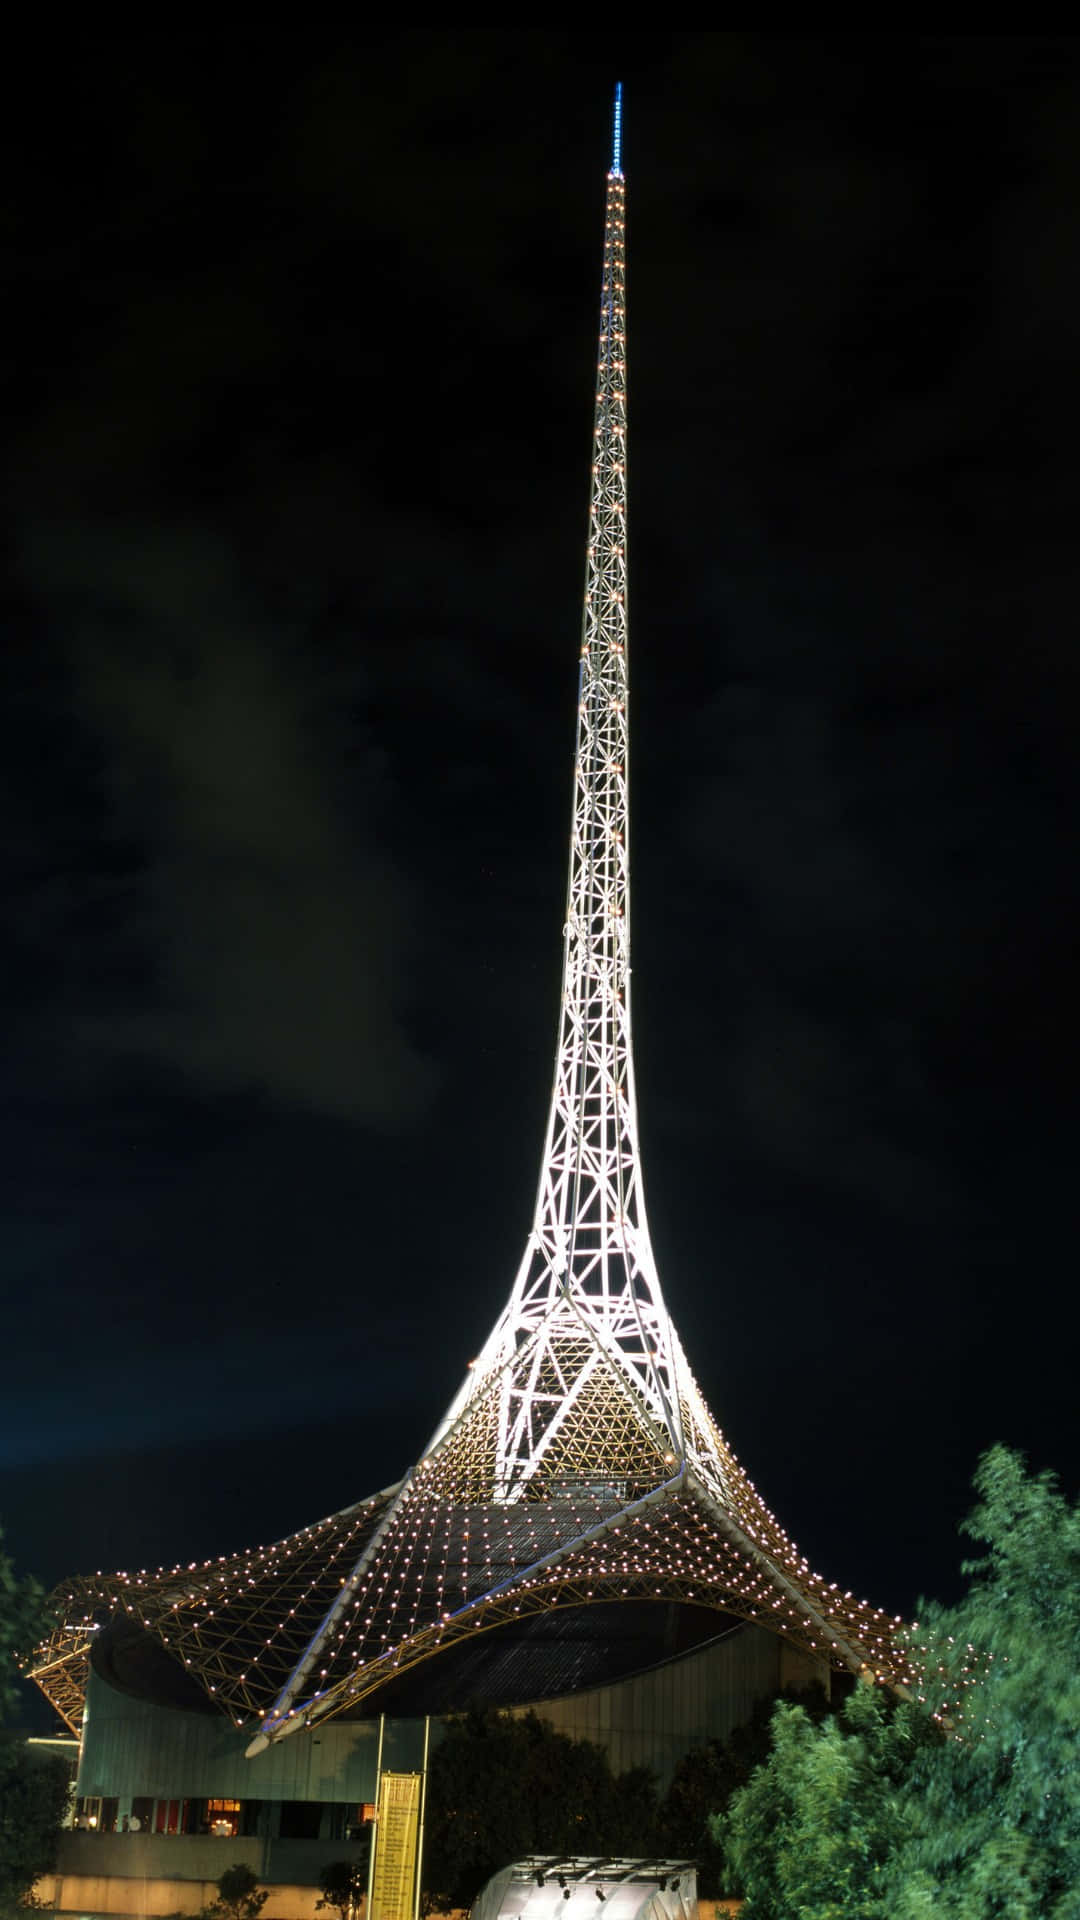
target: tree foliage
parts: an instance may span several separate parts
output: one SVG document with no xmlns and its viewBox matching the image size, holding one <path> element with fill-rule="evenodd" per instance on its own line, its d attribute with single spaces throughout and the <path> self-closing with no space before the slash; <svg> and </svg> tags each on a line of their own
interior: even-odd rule
<svg viewBox="0 0 1080 1920">
<path fill-rule="evenodd" d="M 0 1734 L 0 1916 L 23 1911 L 30 1898 L 35 1879 L 55 1866 L 58 1838 L 68 1799 L 68 1769 L 61 1760 L 39 1758 L 14 1736 Z M 0 1719 L 11 1712 L 17 1700 L 17 1656 L 26 1652 L 44 1629 L 46 1618 L 41 1590 L 32 1579 L 18 1579 L 9 1558 L 0 1546 Z"/>
<path fill-rule="evenodd" d="M 656 1796 L 654 1777 L 644 1768 L 614 1776 L 603 1749 L 562 1736 L 532 1713 L 522 1717 L 473 1713 L 453 1723 L 433 1756 L 429 1773 L 425 1875 L 430 1905 L 441 1911 L 469 1906 L 485 1881 L 501 1867 L 530 1852 L 594 1854 L 648 1853 L 655 1844 Z"/>
<path fill-rule="evenodd" d="M 897 1860 L 894 1911 L 898 1920 L 923 1920 L 931 1903 L 939 1920 L 970 1920 L 1000 1911 L 1021 1920 L 1077 1920 L 1080 1902 L 1080 1507 L 1069 1507 L 1051 1474 L 1029 1475 L 1019 1455 L 999 1446 L 982 1458 L 974 1483 L 980 1501 L 964 1525 L 965 1533 L 986 1545 L 986 1552 L 964 1566 L 972 1585 L 959 1606 L 929 1608 L 917 1635 L 946 1677 L 946 1693 L 963 1698 L 957 1732 L 932 1759 L 915 1768 L 907 1801 L 909 1831 Z M 979 1661 L 975 1686 L 960 1687 L 974 1649 Z"/>
<path fill-rule="evenodd" d="M 207 1920 L 257 1920 L 269 1896 L 268 1890 L 259 1888 L 258 1877 L 250 1866 L 241 1862 L 227 1867 L 217 1881 L 218 1899 L 203 1911 Z"/>
<path fill-rule="evenodd" d="M 0 1531 L 0 1721 L 9 1715 L 17 1700 L 17 1659 L 30 1649 L 46 1628 L 47 1617 L 42 1590 L 33 1579 L 17 1577 L 12 1563 L 2 1546 L 3 1535 Z"/>
<path fill-rule="evenodd" d="M 429 1906 L 441 1911 L 468 1906 L 488 1878 L 501 1867 L 529 1853 L 636 1855 L 660 1854 L 697 1861 L 700 1893 L 711 1898 L 720 1890 L 720 1854 L 709 1830 L 709 1812 L 723 1806 L 768 1752 L 770 1702 L 727 1739 L 696 1748 L 681 1761 L 660 1803 L 653 1774 L 640 1768 L 615 1776 L 603 1749 L 558 1733 L 535 1715 L 470 1714 L 453 1723 L 433 1756 L 429 1778 L 424 1876 Z M 800 1697 L 811 1724 L 830 1711 L 822 1689 Z"/>
<path fill-rule="evenodd" d="M 745 1894 L 744 1920 L 847 1920 L 932 1920 L 988 1920 L 999 1913 L 1015 1920 L 1080 1920 L 1080 1775 L 1076 1751 L 1080 1709 L 1080 1514 L 1065 1503 L 1051 1475 L 1029 1476 L 1018 1456 L 999 1446 L 982 1459 L 974 1484 L 980 1499 L 964 1530 L 986 1544 L 986 1553 L 966 1566 L 971 1589 L 957 1607 L 929 1607 L 916 1635 L 930 1694 L 954 1705 L 946 1733 L 914 1703 L 893 1707 L 879 1691 L 859 1686 L 840 1718 L 815 1729 L 799 1708 L 779 1707 L 774 1715 L 770 1757 L 713 1824 L 735 1888 Z"/>
<path fill-rule="evenodd" d="M 748 1722 L 723 1739 L 715 1738 L 689 1750 L 676 1766 L 668 1788 L 660 1804 L 657 1823 L 659 1850 L 668 1857 L 692 1859 L 697 1863 L 698 1896 L 713 1900 L 725 1890 L 724 1853 L 714 1834 L 711 1816 L 726 1809 L 735 1792 L 747 1783 L 757 1767 L 769 1757 L 774 1700 L 761 1701 Z M 786 1690 L 779 1698 L 798 1702 L 815 1725 L 832 1710 L 823 1688 L 815 1687 L 802 1694 Z"/>
<path fill-rule="evenodd" d="M 727 1814 L 713 1818 L 713 1835 L 722 1844 L 730 1884 L 747 1895 L 742 1920 L 779 1920 L 782 1915 L 829 1916 L 829 1920 L 865 1920 L 884 1913 L 887 1869 L 905 1830 L 901 1791 L 920 1743 L 939 1739 L 931 1721 L 920 1709 L 905 1704 L 896 1709 L 881 1689 L 859 1685 L 838 1716 L 815 1725 L 802 1706 L 779 1702 L 772 1718 L 772 1753 L 734 1797 Z"/>
<path fill-rule="evenodd" d="M 330 1908 L 339 1915 L 339 1920 L 348 1920 L 367 1890 L 367 1861 L 361 1855 L 351 1859 L 344 1859 L 328 1863 L 319 1872 L 320 1899 L 316 1903 L 316 1910 Z"/>
<path fill-rule="evenodd" d="M 39 1759 L 29 1752 L 24 1741 L 0 1734 L 0 1917 L 24 1913 L 36 1878 L 56 1867 L 58 1837 L 69 1798 L 68 1766 L 56 1758 Z"/>
</svg>

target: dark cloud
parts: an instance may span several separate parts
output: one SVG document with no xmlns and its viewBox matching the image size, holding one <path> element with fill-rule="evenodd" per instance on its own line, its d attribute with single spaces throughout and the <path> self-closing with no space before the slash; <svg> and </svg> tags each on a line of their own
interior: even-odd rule
<svg viewBox="0 0 1080 1920">
<path fill-rule="evenodd" d="M 227 553 L 206 536 L 134 523 L 122 529 L 66 531 L 34 541 L 30 570 L 42 580 L 71 655 L 77 718 L 96 738 L 110 804 L 100 866 L 117 847 L 140 848 L 125 874 L 110 937 L 141 949 L 148 984 L 139 1006 L 128 992 L 73 1012 L 71 1044 L 103 1070 L 123 1060 L 153 1059 L 211 1089 L 258 1089 L 275 1098 L 382 1124 L 400 1122 L 430 1095 L 431 1074 L 401 1019 L 412 955 L 408 886 L 379 840 L 395 797 L 385 761 L 362 718 L 362 687 L 347 690 L 357 711 L 349 733 L 351 808 L 346 828 L 328 766 L 346 731 L 328 710 L 334 691 L 303 656 L 304 634 L 269 630 L 231 574 Z M 105 877 L 78 871 L 53 877 L 71 888 L 71 904 Z M 86 978 L 96 967 L 92 940 L 83 960 Z"/>
</svg>

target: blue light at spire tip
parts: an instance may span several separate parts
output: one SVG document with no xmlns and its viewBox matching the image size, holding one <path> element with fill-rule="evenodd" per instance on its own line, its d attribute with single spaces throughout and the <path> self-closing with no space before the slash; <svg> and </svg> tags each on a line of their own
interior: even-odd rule
<svg viewBox="0 0 1080 1920">
<path fill-rule="evenodd" d="M 615 88 L 615 93 L 613 127 L 613 142 L 612 173 L 621 175 L 621 143 L 622 101 L 622 82 L 617 82 Z"/>
</svg>

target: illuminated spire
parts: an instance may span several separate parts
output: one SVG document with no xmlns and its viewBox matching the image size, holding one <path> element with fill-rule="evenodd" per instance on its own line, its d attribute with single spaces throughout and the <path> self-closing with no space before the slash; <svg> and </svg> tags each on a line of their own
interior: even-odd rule
<svg viewBox="0 0 1080 1920">
<path fill-rule="evenodd" d="M 753 1487 L 712 1419 L 691 1374 L 662 1297 L 644 1204 L 631 1038 L 628 747 L 627 406 L 625 220 L 620 84 L 615 93 L 612 163 L 607 185 L 568 889 L 562 931 L 562 991 L 552 1097 L 532 1226 L 507 1305 L 420 1460 L 398 1486 L 281 1543 L 205 1567 L 76 1583 L 64 1592 L 65 1620 L 38 1662 L 39 1684 L 72 1715 L 94 1623 L 121 1607 L 151 1628 L 237 1722 L 255 1716 L 261 1726 L 250 1751 L 371 1698 L 387 1680 L 459 1641 L 539 1611 L 625 1598 L 688 1602 L 761 1623 L 830 1663 L 901 1682 L 911 1669 L 894 1643 L 895 1621 L 815 1576 Z"/>
<path fill-rule="evenodd" d="M 889 1666 L 892 1627 L 874 1608 L 838 1598 L 810 1571 L 749 1482 L 715 1426 L 690 1373 L 663 1300 L 645 1212 L 631 1042 L 628 757 L 626 195 L 621 163 L 622 84 L 615 90 L 612 161 L 607 184 L 574 784 L 558 1042 L 552 1096 L 533 1223 L 508 1304 L 416 1468 L 408 1476 L 264 1722 L 260 1743 L 361 1701 L 389 1676 L 465 1636 L 533 1611 L 626 1595 L 689 1599 L 767 1622 L 804 1647 L 855 1670 Z"/>
</svg>

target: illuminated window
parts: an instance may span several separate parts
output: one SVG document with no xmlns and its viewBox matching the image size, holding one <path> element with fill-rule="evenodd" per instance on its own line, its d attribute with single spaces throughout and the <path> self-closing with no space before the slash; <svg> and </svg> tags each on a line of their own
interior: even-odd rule
<svg viewBox="0 0 1080 1920">
<path fill-rule="evenodd" d="M 237 1799 L 216 1798 L 207 1800 L 206 1820 L 209 1833 L 215 1837 L 234 1837 L 239 1833 L 240 1823 L 241 1803 Z"/>
</svg>

